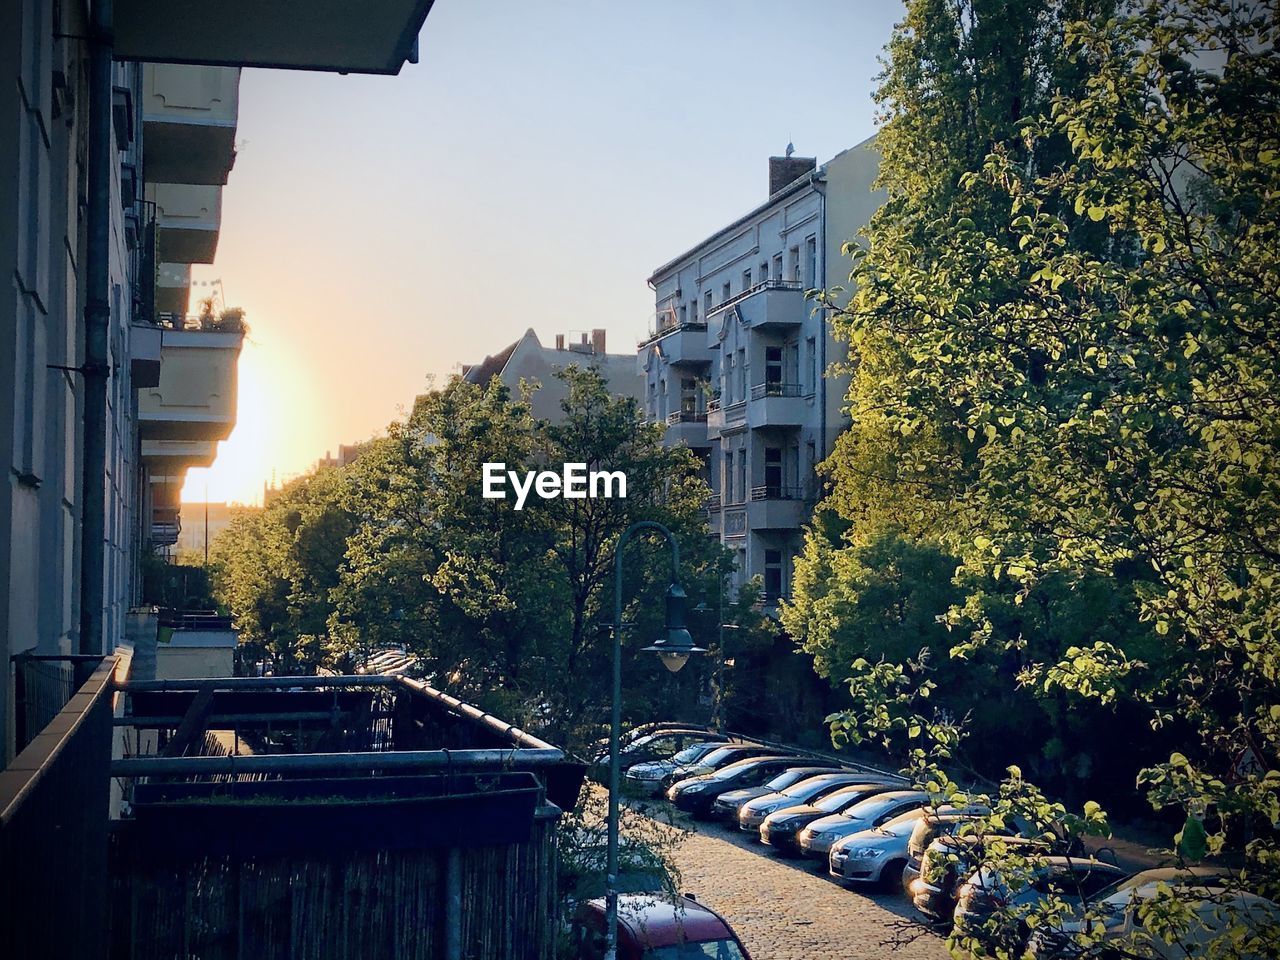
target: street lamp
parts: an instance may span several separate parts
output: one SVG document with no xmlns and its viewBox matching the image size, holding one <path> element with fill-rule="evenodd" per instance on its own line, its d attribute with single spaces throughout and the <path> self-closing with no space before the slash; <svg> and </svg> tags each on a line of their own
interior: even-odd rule
<svg viewBox="0 0 1280 960">
<path fill-rule="evenodd" d="M 621 720 L 622 592 L 622 560 L 624 548 L 634 534 L 642 530 L 657 530 L 667 539 L 672 551 L 672 582 L 666 592 L 665 636 L 643 650 L 657 653 L 668 670 L 678 672 L 692 654 L 706 652 L 695 645 L 685 625 L 685 593 L 679 582 L 679 547 L 676 538 L 666 526 L 655 521 L 639 521 L 626 529 L 621 535 L 615 548 L 615 598 L 613 628 L 612 710 L 611 714 L 606 893 L 606 930 L 607 944 L 605 960 L 617 960 L 618 895 L 619 785 L 620 776 L 619 745 Z"/>
</svg>

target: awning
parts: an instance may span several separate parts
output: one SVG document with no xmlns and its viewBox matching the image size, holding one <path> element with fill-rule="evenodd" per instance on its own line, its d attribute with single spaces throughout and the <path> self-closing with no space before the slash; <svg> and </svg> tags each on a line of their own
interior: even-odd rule
<svg viewBox="0 0 1280 960">
<path fill-rule="evenodd" d="M 313 70 L 344 73 L 397 74 L 406 61 L 416 60 L 416 39 L 434 0 L 161 0 L 114 0 L 115 58 L 123 60 Z"/>
</svg>

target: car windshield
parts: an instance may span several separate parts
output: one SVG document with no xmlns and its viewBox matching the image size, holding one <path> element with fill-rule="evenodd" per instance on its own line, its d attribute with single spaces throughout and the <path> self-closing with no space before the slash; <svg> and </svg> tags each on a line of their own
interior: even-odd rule
<svg viewBox="0 0 1280 960">
<path fill-rule="evenodd" d="M 675 755 L 673 759 L 676 763 L 691 763 L 699 759 L 699 757 L 705 753 L 709 752 L 706 744 L 699 743 L 685 748 Z"/>
<path fill-rule="evenodd" d="M 1185 874 L 1172 876 L 1161 876 L 1160 880 L 1171 885 L 1185 888 L 1220 889 L 1226 885 L 1226 877 L 1215 874 Z M 1154 883 L 1157 879 L 1146 873 L 1138 873 L 1133 875 L 1121 878 L 1103 888 L 1094 895 L 1094 900 L 1101 901 L 1111 898 L 1117 894 Z"/>
<path fill-rule="evenodd" d="M 810 772 L 802 770 L 793 770 L 789 769 L 774 777 L 765 784 L 770 790 L 777 792 L 785 792 L 785 788 L 790 787 L 805 777 L 811 775 Z"/>
<path fill-rule="evenodd" d="M 642 960 L 745 960 L 745 956 L 734 940 L 720 940 L 696 942 L 665 946 L 648 950 L 642 956 Z"/>
<path fill-rule="evenodd" d="M 903 801 L 903 797 L 899 796 L 879 797 L 870 797 L 864 801 L 854 804 L 844 811 L 845 815 L 852 819 L 873 821 Z"/>
<path fill-rule="evenodd" d="M 782 791 L 787 797 L 803 802 L 807 802 L 832 786 L 832 779 L 824 778 L 813 781 L 802 781 Z"/>
<path fill-rule="evenodd" d="M 705 764 L 712 765 L 726 758 L 733 756 L 739 752 L 737 749 L 721 747 L 712 751 L 703 758 L 700 762 Z"/>
<path fill-rule="evenodd" d="M 866 795 L 871 788 L 864 785 L 838 790 L 816 801 L 813 806 L 826 813 L 834 813 L 842 810 L 845 806 L 855 803 Z"/>
</svg>

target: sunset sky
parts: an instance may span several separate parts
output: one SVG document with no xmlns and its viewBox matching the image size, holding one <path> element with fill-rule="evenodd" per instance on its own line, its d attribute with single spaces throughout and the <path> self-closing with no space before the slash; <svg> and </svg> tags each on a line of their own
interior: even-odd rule
<svg viewBox="0 0 1280 960">
<path fill-rule="evenodd" d="M 237 161 L 225 191 L 217 263 L 192 270 L 195 282 L 221 278 L 229 305 L 244 307 L 251 330 L 240 359 L 238 425 L 210 470 L 190 469 L 183 499 L 259 503 L 265 482 L 306 472 L 326 451 L 379 433 L 429 385 L 505 346 L 531 326 L 546 343 L 557 333 L 604 327 L 611 352 L 632 352 L 649 325 L 654 301 L 645 281 L 653 269 L 760 202 L 767 193 L 767 159 L 793 141 L 798 154 L 824 159 L 874 133 L 872 92 L 880 53 L 902 8 L 897 2 L 668 0 L 631 4 L 560 0 L 437 0 L 420 37 L 421 61 L 391 79 L 248 69 L 241 79 Z"/>
</svg>

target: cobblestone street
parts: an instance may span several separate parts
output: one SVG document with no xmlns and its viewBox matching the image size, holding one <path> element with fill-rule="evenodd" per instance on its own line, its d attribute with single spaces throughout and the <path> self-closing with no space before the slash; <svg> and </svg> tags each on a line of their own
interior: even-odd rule
<svg viewBox="0 0 1280 960">
<path fill-rule="evenodd" d="M 716 824 L 694 823 L 681 819 L 681 826 L 692 831 L 676 849 L 675 858 L 683 876 L 682 889 L 726 916 L 756 960 L 942 960 L 948 956 L 943 939 L 911 923 L 911 911 L 903 896 L 878 890 L 864 893 L 843 888 L 805 861 L 778 858 L 737 832 Z"/>
</svg>

